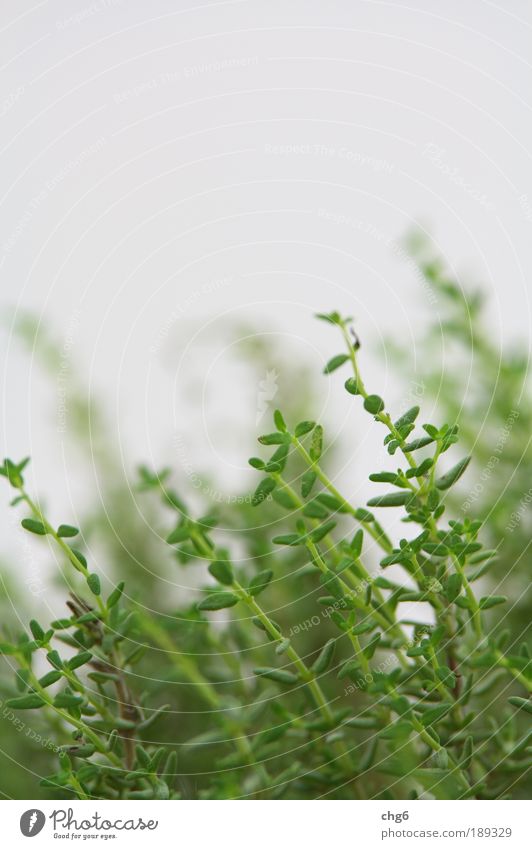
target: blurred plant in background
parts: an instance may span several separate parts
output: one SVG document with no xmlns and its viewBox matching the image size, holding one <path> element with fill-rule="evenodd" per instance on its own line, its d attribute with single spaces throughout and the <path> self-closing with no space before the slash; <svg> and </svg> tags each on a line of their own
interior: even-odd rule
<svg viewBox="0 0 532 849">
<path fill-rule="evenodd" d="M 414 436 L 422 445 L 407 449 L 418 408 L 392 423 L 377 396 L 363 392 L 355 361 L 357 342 L 340 316 L 325 317 L 346 334 L 347 350 L 327 363 L 328 374 L 353 360 L 356 375 L 345 385 L 351 394 L 362 394 L 365 410 L 391 429 L 385 442 L 389 452 L 423 452 L 403 473 L 376 471 L 372 479 L 398 488 L 386 496 L 424 530 L 420 537 L 395 547 L 367 508 L 350 509 L 319 467 L 323 433 L 310 419 L 315 408 L 314 377 L 295 361 L 282 362 L 282 381 L 277 382 L 276 359 L 266 338 L 238 329 L 243 355 L 257 387 L 257 425 L 264 426 L 277 406 L 276 431 L 260 440 L 275 451 L 271 459 L 253 458 L 251 464 L 265 475 L 254 494 L 227 499 L 208 497 L 220 490 L 213 475 L 190 500 L 187 477 L 166 468 L 156 472 L 145 466 L 129 477 L 109 442 L 105 412 L 73 376 L 69 388 L 70 435 L 79 443 L 86 475 L 97 474 L 100 496 L 81 519 L 83 550 L 72 549 L 69 539 L 78 529 L 50 524 L 39 502 L 22 501 L 33 508 L 27 530 L 55 542 L 75 572 L 57 576 L 57 592 L 70 591 L 65 617 L 48 630 L 36 621 L 35 601 L 17 584 L 17 562 L 5 563 L 1 607 L 5 656 L 0 670 L 0 748 L 11 764 L 0 790 L 9 796 L 168 798 L 367 796 L 402 798 L 428 793 L 442 798 L 527 796 L 531 753 L 526 727 L 529 656 L 523 642 L 529 622 L 523 599 L 528 577 L 531 406 L 527 391 L 527 358 L 517 351 L 503 357 L 482 322 L 480 295 L 466 295 L 425 241 L 412 237 L 409 247 L 438 299 L 439 323 L 415 344 L 426 371 L 417 372 L 447 425 Z M 53 381 L 60 367 L 60 350 L 27 315 L 15 327 Z M 454 486 L 466 466 L 436 480 L 428 446 L 437 447 L 436 459 L 454 443 L 457 424 L 462 447 L 473 457 L 467 476 Z M 367 573 L 360 563 L 362 538 L 350 525 L 355 518 L 368 540 L 383 547 L 385 573 Z M 86 550 L 95 546 L 104 553 L 110 587 L 104 591 L 87 564 Z M 424 625 L 399 613 L 403 602 L 431 605 L 433 614 Z M 410 354 L 389 343 L 406 388 L 412 369 Z M 431 523 L 441 515 L 438 491 L 444 492 L 446 509 L 458 522 L 441 532 Z M 7 464 L 3 474 L 21 491 L 22 468 Z M 180 567 L 199 590 L 174 591 Z M 49 665 L 36 673 L 30 658 L 44 648 Z M 448 345 L 457 363 L 471 359 L 472 371 L 448 368 Z M 485 629 L 469 581 L 480 585 Z M 406 584 L 396 578 L 397 563 L 406 569 Z M 281 483 L 289 454 L 289 486 Z M 308 434 L 307 449 L 291 450 Z M 67 650 L 54 655 L 51 639 Z M 284 421 L 301 424 L 290 434 Z M 511 601 L 502 607 L 501 587 Z M 494 638 L 493 622 L 504 624 Z M 443 369 L 441 338 L 447 348 Z"/>
<path fill-rule="evenodd" d="M 180 735 L 188 742 L 184 752 L 191 776 L 181 779 L 184 795 L 194 795 L 202 780 L 193 778 L 195 773 L 209 772 L 213 754 L 204 742 L 221 737 L 219 730 L 205 734 L 205 721 L 213 707 L 221 708 L 214 689 L 207 688 L 192 659 L 197 653 L 208 677 L 217 682 L 217 656 L 220 652 L 229 664 L 233 677 L 241 673 L 231 653 L 238 651 L 239 623 L 231 622 L 223 637 L 204 628 L 190 592 L 180 593 L 191 598 L 188 606 L 176 598 L 176 609 L 158 617 L 157 611 L 167 608 L 169 595 L 179 596 L 179 579 L 175 575 L 175 557 L 166 544 L 159 502 L 142 494 L 153 486 L 153 475 L 142 465 L 129 473 L 120 461 L 121 453 L 111 441 L 105 404 L 90 392 L 73 367 L 68 375 L 68 428 L 64 434 L 76 450 L 76 473 L 100 493 L 81 512 L 84 548 L 97 549 L 105 560 L 108 575 L 127 582 L 128 597 L 148 613 L 144 620 L 168 647 L 164 626 L 171 625 L 172 639 L 184 651 L 169 661 L 160 650 L 151 650 L 145 664 L 155 692 L 164 700 L 180 703 Z M 234 352 L 247 367 L 249 385 L 256 387 L 257 418 L 269 420 L 273 402 L 282 403 L 288 414 L 297 419 L 314 405 L 313 377 L 305 364 L 283 360 L 283 351 L 274 351 L 274 345 L 247 324 L 227 326 L 224 337 L 240 340 Z M 257 525 L 255 512 L 248 492 L 219 500 L 217 494 L 225 489 L 207 471 L 201 475 L 200 498 L 194 490 L 195 505 L 212 501 L 222 525 L 235 531 L 255 527 L 246 537 L 249 555 L 261 567 L 272 559 L 268 522 L 280 522 L 275 502 L 265 503 L 263 521 Z M 27 733 L 14 734 L 10 720 L 0 723 L 0 749 L 11 761 L 10 774 L 3 785 L 0 777 L 0 791 L 17 798 L 39 795 L 37 776 L 50 772 L 50 751 L 40 751 Z M 16 317 L 8 315 L 9 328 L 42 371 L 43 379 L 55 388 L 62 366 L 62 343 L 31 313 L 18 311 Z M 16 580 L 17 566 L 15 561 L 6 563 L 2 573 L 3 594 L 0 600 L 3 625 L 10 633 L 35 614 L 31 599 Z M 11 664 L 1 663 L 0 668 L 0 700 L 12 692 Z M 304 621 L 313 611 L 308 598 L 303 597 L 296 602 L 297 617 Z M 31 729 L 41 729 L 43 740 L 48 737 L 48 724 L 32 711 Z M 54 569 L 52 580 L 60 594 L 71 584 Z M 174 720 L 163 717 L 158 721 L 164 735 L 174 735 Z M 180 487 L 190 488 L 185 471 L 174 473 Z M 271 379 L 283 362 L 283 379 L 279 384 Z M 294 569 L 302 565 L 301 553 L 293 553 Z M 146 527 L 160 529 L 161 535 L 146 532 Z M 315 635 L 310 644 L 319 645 L 320 635 Z M 232 783 L 231 791 L 246 792 Z M 3 708 L 7 717 L 13 715 L 11 708 Z M 27 764 L 32 762 L 35 772 L 28 771 Z"/>
<path fill-rule="evenodd" d="M 489 572 L 493 581 L 501 581 L 512 602 L 512 620 L 525 632 L 530 626 L 530 609 L 523 591 L 523 581 L 529 573 L 532 532 L 532 393 L 529 350 L 525 342 L 518 341 L 502 350 L 490 326 L 485 296 L 481 290 L 465 286 L 454 276 L 429 239 L 414 231 L 405 243 L 426 281 L 436 295 L 438 307 L 436 317 L 428 324 L 424 333 L 416 338 L 416 377 L 424 386 L 426 403 L 432 398 L 443 418 L 459 426 L 461 442 L 473 458 L 467 485 L 451 495 L 452 508 L 458 516 L 483 519 L 483 536 L 498 553 Z M 397 369 L 398 377 L 413 368 L 413 353 L 390 339 L 386 343 L 390 361 Z"/>
</svg>

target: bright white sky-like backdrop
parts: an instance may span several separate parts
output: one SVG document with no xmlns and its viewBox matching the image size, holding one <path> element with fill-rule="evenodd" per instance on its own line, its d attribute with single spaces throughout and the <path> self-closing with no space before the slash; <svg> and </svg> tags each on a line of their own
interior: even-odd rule
<svg viewBox="0 0 532 849">
<path fill-rule="evenodd" d="M 3 1 L 0 25 L 2 72 L 0 101 L 2 190 L 0 242 L 1 306 L 34 311 L 66 344 L 68 367 L 78 369 L 88 385 L 107 399 L 113 439 L 122 444 L 125 462 L 181 462 L 175 454 L 175 433 L 187 433 L 187 463 L 213 471 L 230 491 L 238 489 L 253 442 L 257 387 L 249 387 L 236 365 L 229 328 L 247 322 L 264 333 L 279 333 L 278 342 L 318 371 L 338 347 L 329 328 L 314 321 L 313 312 L 335 308 L 355 314 L 360 332 L 370 344 L 393 330 L 415 345 L 416 326 L 433 308 L 408 265 L 392 248 L 415 220 L 427 223 L 451 265 L 481 281 L 490 294 L 493 331 L 505 344 L 528 335 L 532 213 L 530 52 L 532 9 L 518 0 L 499 2 L 381 2 L 377 0 L 190 2 L 115 0 Z M 3 369 L 2 444 L 7 455 L 33 454 L 32 488 L 47 494 L 57 519 L 71 521 L 87 494 L 64 436 L 58 429 L 58 392 L 10 335 L 9 326 L 0 334 Z M 320 404 L 359 472 L 361 492 L 374 437 L 358 433 L 324 379 Z M 374 386 L 389 396 L 400 395 L 385 361 L 372 360 L 366 367 Z M 2 554 L 8 552 L 15 531 L 6 514 L 8 493 L 4 491 Z M 354 493 L 358 486 L 348 467 L 342 474 Z M 199 394 L 186 394 L 192 379 Z"/>
</svg>

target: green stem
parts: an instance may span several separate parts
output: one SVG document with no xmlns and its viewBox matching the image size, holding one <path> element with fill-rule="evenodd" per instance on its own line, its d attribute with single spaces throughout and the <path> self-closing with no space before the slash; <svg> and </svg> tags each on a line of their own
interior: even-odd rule
<svg viewBox="0 0 532 849">
<path fill-rule="evenodd" d="M 474 628 L 477 636 L 481 641 L 484 637 L 480 608 L 477 600 L 465 573 L 464 569 L 460 563 L 458 558 L 453 555 L 452 558 L 457 573 L 461 576 L 464 587 L 470 606 Z"/>
<path fill-rule="evenodd" d="M 36 518 L 41 521 L 46 530 L 46 533 L 52 537 L 66 556 L 73 567 L 87 579 L 90 573 L 87 568 L 58 534 L 54 528 L 45 517 L 43 513 L 21 486 L 19 491 Z M 99 608 L 103 618 L 107 618 L 107 609 L 100 596 L 95 596 Z"/>
<path fill-rule="evenodd" d="M 168 655 L 172 664 L 198 687 L 199 695 L 215 710 L 221 712 L 225 710 L 216 690 L 208 680 L 203 676 L 189 657 L 176 649 L 172 641 L 165 631 L 153 619 L 143 616 L 141 621 L 144 629 Z M 222 722 L 239 752 L 243 755 L 249 766 L 255 766 L 263 770 L 263 776 L 268 784 L 271 780 L 265 767 L 257 763 L 253 754 L 251 744 L 239 725 L 226 717 L 222 715 Z"/>
<path fill-rule="evenodd" d="M 526 689 L 528 693 L 532 693 L 532 683 L 521 671 L 512 668 L 502 652 L 498 650 L 496 650 L 497 661 L 499 665 L 514 676 Z"/>
<path fill-rule="evenodd" d="M 377 620 L 385 633 L 393 633 L 402 640 L 405 645 L 409 642 L 408 638 L 390 610 L 379 588 L 374 587 L 374 593 L 384 614 L 373 608 L 369 608 L 355 596 L 353 600 L 357 606 Z M 295 491 L 283 478 L 279 473 L 272 473 L 272 477 L 287 491 L 297 507 L 302 510 L 304 504 Z M 316 547 L 311 544 L 307 543 L 310 552 L 315 551 L 319 559 L 318 564 L 322 572 L 328 572 L 329 570 Z M 363 573 L 365 581 L 372 583 L 371 575 L 358 557 L 357 564 Z M 335 575 L 349 597 L 353 598 L 351 588 L 341 576 Z M 331 536 L 327 535 L 324 539 L 328 546 L 330 551 L 335 551 L 335 543 Z M 408 662 L 399 653 L 398 658 L 405 669 L 409 666 Z M 311 520 L 312 525 L 317 528 L 320 524 L 318 520 Z M 358 590 L 358 583 L 354 588 Z"/>
<path fill-rule="evenodd" d="M 348 332 L 343 322 L 340 326 L 347 348 L 359 394 L 364 400 L 369 396 L 361 376 L 355 350 L 349 338 Z M 405 441 L 395 427 L 388 413 L 382 412 L 375 415 L 375 418 L 386 426 L 390 432 L 398 442 L 402 452 L 411 468 L 415 468 L 417 464 L 410 454 L 410 453 L 404 450 Z"/>
<path fill-rule="evenodd" d="M 318 478 L 325 487 L 341 504 L 343 511 L 351 515 L 381 547 L 388 554 L 392 551 L 393 547 L 390 541 L 382 529 L 380 533 L 372 527 L 371 523 L 359 518 L 357 508 L 353 507 L 342 495 L 323 471 L 317 462 L 311 458 L 304 446 L 297 437 L 291 434 L 291 442 L 298 452 L 308 465 L 316 474 Z"/>
<path fill-rule="evenodd" d="M 98 735 L 83 722 L 70 714 L 66 710 L 56 707 L 53 702 L 46 689 L 41 686 L 36 676 L 32 671 L 30 666 L 26 664 L 28 671 L 32 689 L 41 697 L 47 706 L 51 710 L 68 724 L 72 726 L 83 733 L 84 737 L 92 743 L 98 752 L 107 758 L 113 766 L 123 770 L 123 766 L 118 756 L 113 753 L 108 751 Z"/>
<path fill-rule="evenodd" d="M 89 796 L 86 794 L 77 778 L 71 771 L 69 777 L 69 782 L 75 790 L 77 795 L 79 799 L 84 800 L 88 800 Z"/>
<path fill-rule="evenodd" d="M 290 642 L 285 652 L 294 665 L 311 694 L 316 705 L 323 717 L 332 727 L 334 719 L 327 700 L 312 670 L 308 667 Z M 254 597 L 248 593 L 235 578 L 231 585 L 240 599 L 260 621 L 266 631 L 273 640 L 279 643 L 286 638 L 264 611 Z M 212 560 L 216 556 L 213 547 L 199 534 L 193 531 L 192 536 L 197 548 L 207 559 Z M 334 746 L 338 752 L 338 757 L 345 761 L 350 773 L 354 772 L 348 752 L 342 742 Z"/>
</svg>

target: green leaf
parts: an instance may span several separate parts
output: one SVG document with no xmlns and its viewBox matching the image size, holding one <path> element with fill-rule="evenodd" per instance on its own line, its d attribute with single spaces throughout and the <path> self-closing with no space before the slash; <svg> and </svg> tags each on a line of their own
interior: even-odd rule
<svg viewBox="0 0 532 849">
<path fill-rule="evenodd" d="M 29 694 L 21 697 L 9 699 L 5 702 L 6 706 L 9 707 L 20 710 L 31 709 L 36 709 L 41 707 L 46 703 L 38 694 Z"/>
<path fill-rule="evenodd" d="M 21 521 L 22 527 L 32 533 L 39 535 L 46 535 L 47 531 L 42 521 L 30 518 L 26 518 Z"/>
<path fill-rule="evenodd" d="M 520 697 L 510 697 L 508 701 L 514 706 L 527 712 L 532 714 L 532 700 Z"/>
<path fill-rule="evenodd" d="M 433 556 L 441 557 L 445 557 L 449 554 L 449 550 L 446 545 L 435 543 L 431 543 L 427 542 L 422 545 L 422 550 L 429 554 Z"/>
<path fill-rule="evenodd" d="M 268 474 L 276 472 L 281 472 L 282 470 L 281 464 L 274 462 L 273 463 L 270 459 L 264 466 L 264 471 L 268 473 Z"/>
<path fill-rule="evenodd" d="M 305 435 L 314 429 L 317 424 L 313 421 L 303 421 L 296 425 L 295 432 L 295 436 L 298 438 Z"/>
<path fill-rule="evenodd" d="M 356 530 L 356 532 L 350 544 L 350 552 L 352 557 L 356 559 L 360 557 L 362 550 L 364 537 L 364 533 L 362 529 Z"/>
<path fill-rule="evenodd" d="M 381 638 L 380 632 L 379 634 L 376 634 L 364 648 L 363 653 L 367 660 L 371 660 L 376 650 L 379 645 Z"/>
<path fill-rule="evenodd" d="M 496 549 L 484 549 L 472 555 L 469 559 L 469 564 L 474 565 L 485 561 L 497 556 L 498 552 Z"/>
<path fill-rule="evenodd" d="M 327 493 L 321 493 L 316 496 L 316 501 L 322 504 L 330 510 L 336 512 L 346 512 L 347 508 L 339 499 L 334 496 Z"/>
<path fill-rule="evenodd" d="M 456 675 L 449 667 L 445 666 L 441 666 L 436 669 L 436 674 L 439 679 L 448 689 L 453 690 L 456 685 Z"/>
<path fill-rule="evenodd" d="M 140 482 L 139 488 L 144 490 L 158 487 L 167 480 L 171 473 L 171 469 L 167 468 L 163 468 L 160 472 L 152 471 L 144 465 L 138 466 L 138 471 Z"/>
<path fill-rule="evenodd" d="M 228 561 L 217 560 L 211 563 L 208 568 L 211 575 L 220 583 L 228 586 L 232 584 L 234 578 L 232 568 Z"/>
<path fill-rule="evenodd" d="M 99 614 L 94 611 L 88 611 L 87 613 L 83 614 L 76 619 L 76 623 L 81 624 L 97 621 L 99 618 Z"/>
<path fill-rule="evenodd" d="M 336 523 L 333 519 L 321 525 L 310 532 L 308 536 L 311 542 L 318 543 L 328 534 L 336 527 Z"/>
<path fill-rule="evenodd" d="M 290 449 L 290 443 L 286 442 L 285 444 L 279 445 L 270 458 L 269 463 L 273 463 L 278 464 L 281 470 L 284 468 Z"/>
<path fill-rule="evenodd" d="M 58 708 L 64 708 L 69 709 L 78 707 L 84 703 L 84 697 L 79 695 L 63 692 L 56 695 L 53 701 L 54 706 Z"/>
<path fill-rule="evenodd" d="M 412 646 L 408 648 L 406 653 L 408 657 L 417 657 L 424 656 L 425 652 L 425 648 L 421 646 Z"/>
<path fill-rule="evenodd" d="M 497 664 L 498 660 L 497 654 L 491 649 L 488 650 L 479 654 L 474 654 L 470 660 L 470 665 L 474 668 L 488 668 L 493 667 Z"/>
<path fill-rule="evenodd" d="M 487 596 L 481 598 L 479 604 L 480 609 L 486 610 L 498 605 L 504 603 L 508 600 L 506 596 Z"/>
<path fill-rule="evenodd" d="M 47 658 L 50 664 L 56 668 L 60 670 L 63 666 L 63 662 L 58 652 L 54 649 L 47 653 Z"/>
<path fill-rule="evenodd" d="M 316 425 L 313 431 L 312 436 L 309 452 L 311 459 L 316 463 L 320 458 L 322 453 L 323 443 L 323 427 L 320 425 Z"/>
<path fill-rule="evenodd" d="M 473 610 L 473 606 L 471 600 L 466 596 L 460 596 L 455 599 L 454 604 L 463 609 L 469 610 Z"/>
<path fill-rule="evenodd" d="M 125 582 L 119 582 L 116 588 L 111 593 L 108 598 L 107 602 L 107 606 L 109 609 L 116 605 L 119 601 L 122 595 L 125 586 Z"/>
<path fill-rule="evenodd" d="M 92 573 L 87 576 L 87 583 L 92 593 L 98 597 L 101 593 L 101 585 L 99 575 Z"/>
<path fill-rule="evenodd" d="M 166 539 L 166 542 L 171 545 L 178 543 L 183 542 L 189 539 L 191 530 L 188 524 L 180 524 L 170 533 Z"/>
<path fill-rule="evenodd" d="M 406 475 L 408 477 L 421 477 L 427 474 L 428 471 L 432 468 L 434 461 L 433 457 L 428 457 L 420 463 L 419 466 L 407 470 Z"/>
<path fill-rule="evenodd" d="M 79 534 L 79 529 L 73 526 L 66 524 L 61 524 L 57 530 L 57 534 L 59 537 L 66 538 L 73 537 Z"/>
<path fill-rule="evenodd" d="M 287 670 L 267 667 L 262 667 L 254 669 L 254 673 L 258 676 L 266 678 L 275 681 L 275 682 L 290 685 L 298 683 L 298 676 L 295 674 Z"/>
<path fill-rule="evenodd" d="M 32 619 L 29 624 L 33 636 L 37 641 L 41 641 L 45 635 L 45 633 L 43 629 L 40 625 L 36 620 Z"/>
<path fill-rule="evenodd" d="M 198 610 L 207 610 L 211 611 L 232 607 L 237 604 L 239 600 L 237 596 L 229 592 L 217 592 L 209 595 L 197 605 Z"/>
<path fill-rule="evenodd" d="M 335 310 L 332 312 L 326 313 L 320 312 L 316 313 L 316 318 L 318 318 L 322 321 L 326 321 L 330 324 L 337 324 L 341 326 L 343 323 L 340 313 Z M 348 321 L 351 319 L 346 319 L 344 320 Z"/>
<path fill-rule="evenodd" d="M 368 506 L 391 507 L 402 506 L 412 497 L 412 493 L 409 491 L 401 491 L 397 492 L 393 492 L 372 498 L 367 503 Z"/>
<path fill-rule="evenodd" d="M 284 736 L 290 727 L 290 723 L 286 723 L 284 724 L 276 725 L 260 733 L 259 744 L 263 745 L 274 742 Z"/>
<path fill-rule="evenodd" d="M 445 748 L 441 748 L 433 753 L 431 760 L 435 768 L 443 770 L 447 770 L 449 766 L 449 757 L 447 752 Z"/>
<path fill-rule="evenodd" d="M 275 544 L 282 545 L 294 546 L 301 545 L 303 541 L 302 537 L 298 534 L 287 534 L 285 535 L 281 535 L 273 538 L 272 542 Z"/>
<path fill-rule="evenodd" d="M 301 493 L 303 498 L 307 498 L 311 491 L 317 479 L 317 473 L 310 469 L 303 474 L 301 481 Z"/>
<path fill-rule="evenodd" d="M 211 529 L 215 527 L 219 524 L 219 517 L 216 513 L 211 513 L 201 517 L 196 520 L 196 524 L 202 529 Z"/>
<path fill-rule="evenodd" d="M 369 480 L 373 482 L 381 482 L 395 484 L 399 481 L 399 485 L 404 485 L 397 473 L 389 472 L 381 472 L 377 473 L 373 473 L 369 475 Z"/>
<path fill-rule="evenodd" d="M 255 490 L 250 503 L 254 506 L 257 506 L 261 504 L 276 487 L 276 483 L 274 479 L 270 477 L 263 478 Z"/>
<path fill-rule="evenodd" d="M 378 736 L 391 741 L 394 743 L 394 747 L 401 745 L 402 749 L 412 731 L 411 722 L 395 720 L 390 723 L 378 732 Z M 407 775 L 409 770 L 404 768 Z"/>
<path fill-rule="evenodd" d="M 472 735 L 469 735 L 466 739 L 459 760 L 459 767 L 464 770 L 469 769 L 472 760 L 474 749 L 474 740 Z"/>
<path fill-rule="evenodd" d="M 372 395 L 368 395 L 364 400 L 364 406 L 365 410 L 374 415 L 376 415 L 383 411 L 385 407 L 384 400 L 379 396 L 374 394 Z"/>
<path fill-rule="evenodd" d="M 409 425 L 414 423 L 420 411 L 419 406 L 414 406 L 407 411 L 393 424 L 397 430 L 406 425 Z"/>
<path fill-rule="evenodd" d="M 329 570 L 321 575 L 320 579 L 320 583 L 331 595 L 337 599 L 344 599 L 344 591 L 342 585 L 335 574 L 335 573 Z"/>
<path fill-rule="evenodd" d="M 375 518 L 372 513 L 362 508 L 357 508 L 354 514 L 356 519 L 361 522 L 375 522 Z"/>
<path fill-rule="evenodd" d="M 532 675 L 532 661 L 527 654 L 522 654 L 518 655 L 506 655 L 505 660 L 505 664 L 510 668 L 521 671 L 528 675 Z"/>
<path fill-rule="evenodd" d="M 455 484 L 466 470 L 472 457 L 468 456 L 459 462 L 444 475 L 435 481 L 435 486 L 440 490 L 447 490 Z"/>
<path fill-rule="evenodd" d="M 328 314 L 324 313 L 319 313 L 315 315 L 316 318 L 323 321 L 333 324 L 341 326 L 343 322 L 339 313 L 335 311 Z"/>
<path fill-rule="evenodd" d="M 312 500 L 306 504 L 302 511 L 303 515 L 310 518 L 324 520 L 329 516 L 329 511 L 316 500 Z"/>
<path fill-rule="evenodd" d="M 69 669 L 73 670 L 78 668 L 87 663 L 91 660 L 93 656 L 91 652 L 87 651 L 82 651 L 68 660 L 67 663 Z"/>
<path fill-rule="evenodd" d="M 352 681 L 355 681 L 363 675 L 360 665 L 356 660 L 351 659 L 342 664 L 336 676 L 339 678 L 349 677 Z"/>
<path fill-rule="evenodd" d="M 357 636 L 362 635 L 369 632 L 373 630 L 377 627 L 377 623 L 370 621 L 365 621 L 355 626 L 351 629 L 352 633 Z"/>
<path fill-rule="evenodd" d="M 275 651 L 276 655 L 281 655 L 287 651 L 291 644 L 289 639 L 285 638 L 276 646 Z"/>
<path fill-rule="evenodd" d="M 332 638 L 325 643 L 318 657 L 311 668 L 312 672 L 317 675 L 324 673 L 328 669 L 332 662 L 334 656 L 336 644 L 336 640 Z"/>
<path fill-rule="evenodd" d="M 427 446 L 435 441 L 433 437 L 429 436 L 421 437 L 410 442 L 405 444 L 404 449 L 407 453 L 413 452 Z"/>
<path fill-rule="evenodd" d="M 449 576 L 443 583 L 445 598 L 452 604 L 460 594 L 462 586 L 462 576 L 456 573 Z"/>
<path fill-rule="evenodd" d="M 273 577 L 273 570 L 263 570 L 253 577 L 247 589 L 250 595 L 254 597 L 257 596 L 265 590 Z"/>
<path fill-rule="evenodd" d="M 66 617 L 63 619 L 54 619 L 51 624 L 54 631 L 64 631 L 72 625 L 72 619 L 67 619 Z"/>
<path fill-rule="evenodd" d="M 444 717 L 452 708 L 452 703 L 442 703 L 436 707 L 426 710 L 421 717 L 421 721 L 424 727 L 431 725 Z"/>
<path fill-rule="evenodd" d="M 258 443 L 265 445 L 279 445 L 287 443 L 290 441 L 290 435 L 286 433 L 274 432 L 275 433 L 266 434 L 258 437 Z"/>
<path fill-rule="evenodd" d="M 55 683 L 61 679 L 62 675 L 58 670 L 51 670 L 39 679 L 39 683 L 41 687 L 45 688 Z"/>
<path fill-rule="evenodd" d="M 347 392 L 352 395 L 356 395 L 360 394 L 360 393 L 356 379 L 353 377 L 349 377 L 345 382 L 344 386 Z"/>
<path fill-rule="evenodd" d="M 297 503 L 289 492 L 281 488 L 276 488 L 272 493 L 272 497 L 275 502 L 279 504 L 286 509 L 292 510 L 298 507 Z"/>
<path fill-rule="evenodd" d="M 69 749 L 69 753 L 72 757 L 81 758 L 88 758 L 92 756 L 96 750 L 95 746 L 90 743 L 79 746 L 75 746 Z"/>
<path fill-rule="evenodd" d="M 269 474 L 274 472 L 277 473 L 282 471 L 284 467 L 286 458 L 279 461 L 275 461 L 273 457 L 261 465 L 260 470 L 261 470 Z M 280 448 L 288 448 L 288 446 L 280 446 Z"/>
<path fill-rule="evenodd" d="M 283 433 L 286 433 L 287 427 L 281 412 L 276 409 L 273 416 L 275 425 L 277 428 L 277 430 Z"/>
<path fill-rule="evenodd" d="M 22 487 L 24 482 L 21 472 L 30 460 L 26 458 L 18 464 L 16 464 L 6 457 L 2 468 L 0 468 L 0 474 L 8 478 L 11 485 L 16 488 Z"/>
<path fill-rule="evenodd" d="M 340 367 L 349 360 L 349 356 L 346 354 L 339 354 L 330 359 L 326 365 L 323 370 L 324 374 L 329 374 L 333 372 Z"/>
<path fill-rule="evenodd" d="M 70 546 L 70 550 L 76 559 L 81 563 L 84 568 L 87 568 L 87 561 L 84 555 L 79 551 L 71 547 Z M 73 564 L 78 571 L 82 570 L 75 564 Z"/>
<path fill-rule="evenodd" d="M 265 463 L 261 458 L 253 457 L 248 459 L 248 463 L 249 465 L 258 470 L 264 470 L 265 464 Z"/>
</svg>

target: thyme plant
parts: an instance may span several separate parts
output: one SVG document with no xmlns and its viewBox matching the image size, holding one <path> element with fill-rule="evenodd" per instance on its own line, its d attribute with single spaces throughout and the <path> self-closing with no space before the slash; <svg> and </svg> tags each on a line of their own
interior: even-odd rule
<svg viewBox="0 0 532 849">
<path fill-rule="evenodd" d="M 519 634 L 496 629 L 498 612 L 509 600 L 487 589 L 496 551 L 482 545 L 482 518 L 447 518 L 447 508 L 453 488 L 468 470 L 469 455 L 446 461 L 458 440 L 457 424 L 419 424 L 419 406 L 392 415 L 382 397 L 366 388 L 359 365 L 359 341 L 348 319 L 335 312 L 318 316 L 339 333 L 344 349 L 325 364 L 325 374 L 351 369 L 343 388 L 381 430 L 390 463 L 369 476 L 378 488 L 366 505 L 357 504 L 338 489 L 325 466 L 323 425 L 314 421 L 289 422 L 276 410 L 273 430 L 259 438 L 260 452 L 248 462 L 260 475 L 249 506 L 233 507 L 248 522 L 234 521 L 235 531 L 221 526 L 214 512 L 198 517 L 170 483 L 170 471 L 140 470 L 138 489 L 158 498 L 167 514 L 160 526 L 179 568 L 198 569 L 204 562 L 209 580 L 193 602 L 155 612 L 127 592 L 122 581 L 107 590 L 81 550 L 76 526 L 54 523 L 24 486 L 25 463 L 5 460 L 0 471 L 16 493 L 12 504 L 25 511 L 23 529 L 50 542 L 69 572 L 65 617 L 45 624 L 32 618 L 25 633 L 6 632 L 0 650 L 14 673 L 17 691 L 5 704 L 13 712 L 30 712 L 57 742 L 58 767 L 40 782 L 54 798 L 387 798 L 490 799 L 522 794 L 532 761 L 531 736 L 526 721 L 531 712 L 532 662 Z M 400 511 L 405 534 L 393 540 L 381 518 L 388 511 Z"/>
</svg>

